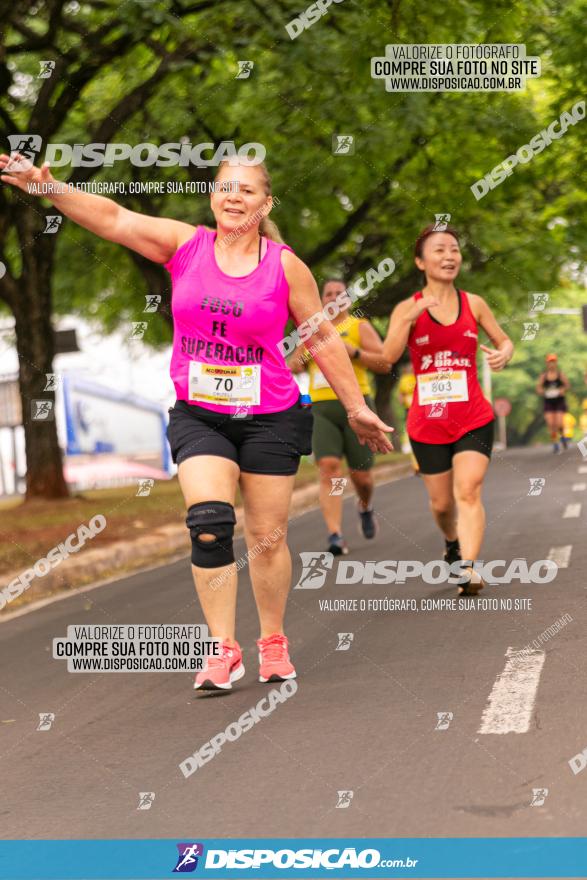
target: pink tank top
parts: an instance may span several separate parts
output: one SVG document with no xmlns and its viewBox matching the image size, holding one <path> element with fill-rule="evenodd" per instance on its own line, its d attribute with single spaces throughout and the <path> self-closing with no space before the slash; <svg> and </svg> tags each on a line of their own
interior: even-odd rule
<svg viewBox="0 0 587 880">
<path fill-rule="evenodd" d="M 174 334 L 170 373 L 179 399 L 218 412 L 234 413 L 240 409 L 251 414 L 279 412 L 293 406 L 299 395 L 299 389 L 277 346 L 284 336 L 286 324 L 290 316 L 288 307 L 289 287 L 281 262 L 281 251 L 290 247 L 267 240 L 267 250 L 259 265 L 246 276 L 234 277 L 225 274 L 217 264 L 214 252 L 215 231 L 198 226 L 193 237 L 181 246 L 165 266 L 172 277 L 172 307 Z"/>
</svg>

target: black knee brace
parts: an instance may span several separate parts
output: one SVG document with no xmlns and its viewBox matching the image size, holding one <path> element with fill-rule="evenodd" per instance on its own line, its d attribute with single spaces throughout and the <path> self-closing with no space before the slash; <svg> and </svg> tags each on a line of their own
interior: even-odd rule
<svg viewBox="0 0 587 880">
<path fill-rule="evenodd" d="M 234 508 L 231 504 L 219 501 L 210 501 L 193 504 L 188 510 L 186 524 L 190 531 L 192 543 L 192 553 L 191 560 L 194 565 L 205 568 L 214 568 L 227 565 L 235 561 L 233 547 L 233 537 L 236 520 Z M 214 540 L 200 539 L 201 534 L 214 536 Z"/>
</svg>

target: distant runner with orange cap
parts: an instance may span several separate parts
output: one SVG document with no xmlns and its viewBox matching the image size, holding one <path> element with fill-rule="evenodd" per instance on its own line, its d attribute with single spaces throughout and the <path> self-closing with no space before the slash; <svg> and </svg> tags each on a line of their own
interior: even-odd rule
<svg viewBox="0 0 587 880">
<path fill-rule="evenodd" d="M 546 367 L 540 376 L 536 388 L 537 393 L 544 397 L 544 417 L 553 445 L 553 452 L 556 454 L 561 452 L 559 437 L 565 450 L 568 445 L 568 439 L 565 435 L 563 422 L 567 407 L 565 394 L 570 388 L 569 381 L 559 368 L 557 354 L 551 353 L 546 356 Z"/>
</svg>

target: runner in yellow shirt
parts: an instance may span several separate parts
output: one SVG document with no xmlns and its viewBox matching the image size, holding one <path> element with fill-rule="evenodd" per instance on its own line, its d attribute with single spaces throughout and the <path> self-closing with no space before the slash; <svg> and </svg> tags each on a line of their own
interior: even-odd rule
<svg viewBox="0 0 587 880">
<path fill-rule="evenodd" d="M 310 381 L 309 393 L 312 399 L 314 422 L 312 445 L 314 456 L 320 471 L 320 502 L 328 533 L 328 550 L 335 555 L 348 554 L 348 547 L 342 535 L 342 505 L 344 486 L 342 459 L 346 458 L 350 477 L 358 495 L 358 513 L 363 537 L 370 539 L 375 537 L 377 529 L 372 503 L 374 484 L 372 472 L 374 456 L 368 447 L 360 444 L 349 425 L 346 412 L 309 351 L 302 344 L 286 361 L 294 373 L 308 370 Z M 357 379 L 367 405 L 375 412 L 368 370 L 380 373 L 390 373 L 390 366 L 382 357 L 382 342 L 377 332 L 366 318 L 351 314 L 348 309 L 343 309 L 332 319 L 332 324 L 343 339 Z M 343 281 L 329 278 L 322 288 L 322 306 L 334 300 L 347 287 Z"/>
</svg>

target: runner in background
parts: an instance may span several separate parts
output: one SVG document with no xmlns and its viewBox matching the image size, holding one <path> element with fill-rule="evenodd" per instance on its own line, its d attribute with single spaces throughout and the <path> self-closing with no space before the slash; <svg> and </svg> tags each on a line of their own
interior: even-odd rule
<svg viewBox="0 0 587 880">
<path fill-rule="evenodd" d="M 302 406 L 298 389 L 279 348 L 290 315 L 298 325 L 321 311 L 319 292 L 310 270 L 281 239 L 277 227 L 267 218 L 272 206 L 271 180 L 264 164 L 221 162 L 210 202 L 216 229 L 133 212 L 103 196 L 68 189 L 53 178 L 47 162 L 39 170 L 21 155 L 0 155 L 1 180 L 26 192 L 33 183 L 65 216 L 104 239 L 120 244 L 165 267 L 171 273 L 174 332 L 170 374 L 177 394 L 167 433 L 186 506 L 194 582 L 210 635 L 220 642 L 220 656 L 207 658 L 205 669 L 196 675 L 194 687 L 227 690 L 244 675 L 241 649 L 236 639 L 237 569 L 234 553 L 235 495 L 239 485 L 244 504 L 244 534 L 250 552 L 249 569 L 259 619 L 260 637 L 257 641 L 260 682 L 295 678 L 283 626 L 292 568 L 286 537 L 291 496 L 301 455 L 311 452 L 312 411 Z M 314 331 L 323 344 L 317 357 L 321 369 L 337 390 L 352 429 L 374 451 L 386 452 L 392 448 L 385 431 L 390 430 L 366 405 L 342 342 L 326 319 Z"/>
<path fill-rule="evenodd" d="M 350 477 L 358 497 L 357 509 L 361 532 L 366 539 L 374 538 L 378 529 L 372 505 L 374 486 L 372 471 L 374 456 L 370 449 L 360 444 L 348 423 L 347 415 L 335 392 L 312 356 L 315 345 L 309 349 L 302 345 L 286 359 L 290 368 L 295 374 L 307 369 L 309 376 L 309 393 L 312 399 L 314 418 L 312 445 L 314 456 L 320 470 L 320 503 L 328 534 L 328 550 L 335 555 L 348 554 L 348 548 L 342 533 L 343 497 L 344 484 L 343 457 L 347 463 Z M 375 411 L 368 371 L 390 373 L 389 364 L 383 360 L 381 339 L 368 320 L 350 313 L 348 308 L 342 310 L 333 318 L 332 323 L 343 341 L 366 404 L 371 410 Z M 328 279 L 323 286 L 321 302 L 324 307 L 346 289 L 345 283 L 338 279 Z"/>
<path fill-rule="evenodd" d="M 570 387 L 568 380 L 558 366 L 558 358 L 556 354 L 552 353 L 546 356 L 546 368 L 541 374 L 536 386 L 536 392 L 544 398 L 544 419 L 549 430 L 554 454 L 561 452 L 560 441 L 564 449 L 567 449 L 568 442 L 564 432 L 563 421 L 567 408 L 565 393 Z"/>
<path fill-rule="evenodd" d="M 483 328 L 495 347 L 481 346 L 491 370 L 502 370 L 513 355 L 513 344 L 500 327 L 487 303 L 480 296 L 457 289 L 455 283 L 462 261 L 457 232 L 450 227 L 441 232 L 428 225 L 418 236 L 415 247 L 415 263 L 425 273 L 426 283 L 422 290 L 397 305 L 392 314 L 384 347 L 384 358 L 396 364 L 408 345 L 417 384 L 408 416 L 408 434 L 429 496 L 432 513 L 445 538 L 445 560 L 451 564 L 463 558 L 465 570 L 459 586 L 459 593 L 476 594 L 485 584 L 473 567 L 481 547 L 485 525 L 485 514 L 481 499 L 482 485 L 489 464 L 493 439 L 493 409 L 482 393 L 477 374 L 478 328 Z"/>
</svg>

